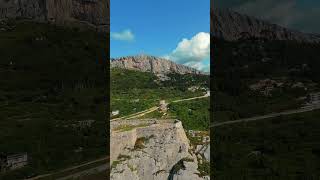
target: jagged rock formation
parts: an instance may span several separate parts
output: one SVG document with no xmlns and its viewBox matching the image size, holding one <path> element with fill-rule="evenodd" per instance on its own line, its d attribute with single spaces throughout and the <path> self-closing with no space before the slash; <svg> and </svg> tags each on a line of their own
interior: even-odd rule
<svg viewBox="0 0 320 180">
<path fill-rule="evenodd" d="M 111 180 L 162 180 L 166 179 L 171 180 L 192 180 L 209 179 L 209 177 L 199 177 L 197 157 L 190 149 L 189 141 L 185 133 L 181 122 L 177 120 L 124 120 L 120 121 L 115 121 L 111 122 L 111 148 L 110 153 L 111 168 Z"/>
<path fill-rule="evenodd" d="M 135 70 L 146 72 L 151 72 L 157 74 L 166 74 L 170 73 L 187 74 L 204 74 L 204 73 L 193 68 L 175 63 L 166 59 L 152 56 L 144 55 L 139 55 L 137 56 L 131 56 L 123 57 L 116 59 L 111 59 L 111 68 L 121 68 Z"/>
<path fill-rule="evenodd" d="M 50 22 L 58 24 L 67 24 L 72 23 L 83 24 L 95 27 L 100 31 L 106 31 L 109 25 L 109 1 L 101 0 L 0 0 L 0 19 L 15 18 L 29 19 L 37 21 L 46 22 Z"/>
<path fill-rule="evenodd" d="M 261 20 L 238 13 L 233 11 L 213 9 L 211 12 L 211 22 L 212 36 L 219 37 L 217 38 L 222 38 L 228 41 L 232 41 L 237 40 L 243 38 L 255 37 L 260 38 L 265 38 L 269 40 L 293 40 L 301 42 L 318 43 L 320 42 L 320 34 L 310 34 L 292 30 Z"/>
</svg>

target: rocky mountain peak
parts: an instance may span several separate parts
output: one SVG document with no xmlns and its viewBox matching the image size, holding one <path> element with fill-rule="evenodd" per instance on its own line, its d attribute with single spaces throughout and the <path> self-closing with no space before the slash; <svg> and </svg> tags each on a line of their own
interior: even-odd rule
<svg viewBox="0 0 320 180">
<path fill-rule="evenodd" d="M 111 68 L 120 68 L 127 69 L 136 70 L 144 72 L 151 72 L 155 74 L 166 74 L 170 73 L 187 74 L 206 74 L 202 72 L 190 67 L 184 65 L 178 64 L 166 59 L 148 55 L 142 54 L 139 55 L 116 58 L 111 58 Z"/>
<path fill-rule="evenodd" d="M 301 42 L 314 43 L 320 43 L 320 35 L 316 34 L 304 33 L 297 31 L 288 29 L 284 27 L 261 20 L 247 15 L 241 14 L 235 11 L 227 10 L 214 9 L 211 13 L 211 21 L 212 36 L 224 39 L 228 41 L 232 41 L 237 40 L 243 38 L 252 38 L 250 37 L 259 38 L 263 38 L 269 40 L 292 40 Z"/>
<path fill-rule="evenodd" d="M 109 1 L 99 0 L 0 0 L 0 19 L 13 19 L 11 18 L 27 19 L 44 22 L 50 22 L 56 24 L 71 24 L 83 25 L 93 27 L 100 31 L 107 31 L 109 26 Z"/>
</svg>

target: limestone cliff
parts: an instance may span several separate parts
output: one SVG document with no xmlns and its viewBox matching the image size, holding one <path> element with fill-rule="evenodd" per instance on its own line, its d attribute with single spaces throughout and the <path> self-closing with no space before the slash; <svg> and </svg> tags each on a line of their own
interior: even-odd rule
<svg viewBox="0 0 320 180">
<path fill-rule="evenodd" d="M 181 179 L 186 180 L 194 180 L 209 179 L 209 177 L 199 177 L 198 164 L 196 155 L 191 151 L 189 141 L 180 121 L 176 120 L 124 120 L 111 122 L 111 159 L 111 180 L 140 180 L 144 179 L 149 180 L 177 180 Z"/>
<path fill-rule="evenodd" d="M 109 1 L 101 0 L 0 0 L 0 19 L 14 18 L 36 20 L 34 21 L 50 22 L 58 24 L 66 24 L 73 23 L 84 24 L 95 27 L 101 31 L 106 31 L 109 24 Z"/>
<path fill-rule="evenodd" d="M 177 73 L 180 74 L 204 74 L 204 73 L 193 68 L 175 63 L 166 59 L 145 55 L 139 55 L 137 56 L 132 56 L 124 57 L 116 59 L 111 59 L 111 68 L 116 68 L 114 67 L 121 68 L 135 70 L 146 72 L 151 72 L 157 74 Z"/>
<path fill-rule="evenodd" d="M 241 38 L 252 37 L 265 38 L 273 40 L 293 40 L 301 42 L 305 42 L 318 43 L 320 42 L 320 34 L 310 34 L 292 30 L 258 19 L 232 11 L 226 10 L 212 9 L 211 14 L 211 30 L 212 36 L 222 38 L 226 40 L 231 41 L 237 40 Z"/>
</svg>

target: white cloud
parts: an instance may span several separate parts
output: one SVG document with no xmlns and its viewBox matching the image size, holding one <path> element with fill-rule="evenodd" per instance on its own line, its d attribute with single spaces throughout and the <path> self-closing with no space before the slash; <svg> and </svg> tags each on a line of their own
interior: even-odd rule
<svg viewBox="0 0 320 180">
<path fill-rule="evenodd" d="M 164 56 L 164 58 L 166 58 L 176 62 L 180 64 L 183 64 L 188 66 L 193 67 L 199 70 L 204 70 L 208 71 L 208 69 L 209 65 L 204 63 L 204 61 L 210 57 L 210 33 L 200 32 L 194 36 L 190 39 L 185 38 L 180 41 L 175 49 L 169 54 Z"/>
<path fill-rule="evenodd" d="M 184 64 L 184 65 L 191 67 L 204 72 L 210 72 L 210 64 L 209 64 L 202 62 L 189 62 Z"/>
<path fill-rule="evenodd" d="M 133 41 L 135 37 L 133 33 L 132 33 L 130 29 L 125 29 L 127 30 L 124 30 L 120 32 L 111 32 L 110 34 L 111 38 L 115 40 L 126 41 Z"/>
</svg>

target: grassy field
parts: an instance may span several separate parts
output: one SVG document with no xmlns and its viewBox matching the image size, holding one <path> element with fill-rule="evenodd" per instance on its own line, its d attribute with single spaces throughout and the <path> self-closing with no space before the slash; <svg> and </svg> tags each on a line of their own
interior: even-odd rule
<svg viewBox="0 0 320 180">
<path fill-rule="evenodd" d="M 262 180 L 280 180 L 284 179 L 288 180 L 305 179 L 318 179 L 320 175 L 320 145 L 319 141 L 320 135 L 320 110 L 311 112 L 291 115 L 253 122 L 241 123 L 212 128 L 213 145 L 214 149 L 212 158 L 214 179 L 221 180 L 231 179 Z"/>
<path fill-rule="evenodd" d="M 105 82 L 106 77 L 105 53 L 104 53 L 106 37 L 91 31 L 81 31 L 75 28 L 64 28 L 46 24 L 12 21 L 8 24 L 14 28 L 10 31 L 0 32 L 0 84 L 1 88 L 0 93 L 0 152 L 7 154 L 13 154 L 27 151 L 29 159 L 29 165 L 25 168 L 0 175 L 0 179 L 20 179 L 31 174 L 42 174 L 67 167 L 100 157 L 106 154 L 106 138 L 105 129 L 106 125 L 105 98 L 106 91 Z M 81 126 L 79 121 L 94 120 L 91 126 Z"/>
</svg>

